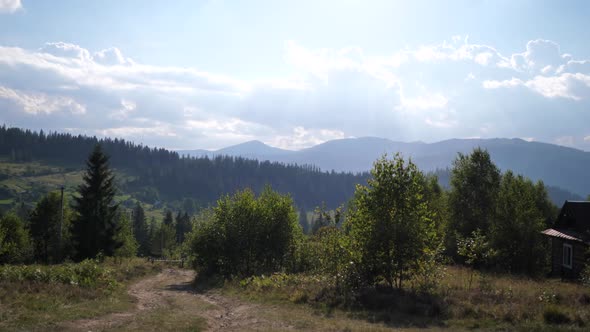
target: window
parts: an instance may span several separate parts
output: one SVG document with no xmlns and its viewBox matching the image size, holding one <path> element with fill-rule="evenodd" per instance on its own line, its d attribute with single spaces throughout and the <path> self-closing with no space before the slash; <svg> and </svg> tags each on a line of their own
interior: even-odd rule
<svg viewBox="0 0 590 332">
<path fill-rule="evenodd" d="M 563 244 L 563 262 L 562 264 L 563 266 L 572 269 L 573 252 L 572 246 L 569 244 Z"/>
</svg>

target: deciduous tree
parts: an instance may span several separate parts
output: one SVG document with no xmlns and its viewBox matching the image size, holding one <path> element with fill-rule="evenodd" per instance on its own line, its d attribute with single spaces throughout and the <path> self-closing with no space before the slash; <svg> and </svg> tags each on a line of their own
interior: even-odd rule
<svg viewBox="0 0 590 332">
<path fill-rule="evenodd" d="M 421 262 L 437 247 L 435 229 L 430 208 L 425 198 L 424 176 L 411 161 L 405 162 L 398 153 L 391 161 L 385 156 L 375 162 L 367 186 L 358 186 L 351 206 L 346 226 L 351 239 L 352 251 L 357 255 L 356 260 L 367 283 L 372 284 L 384 280 L 392 287 L 402 288 L 405 281 L 418 269 Z"/>
</svg>

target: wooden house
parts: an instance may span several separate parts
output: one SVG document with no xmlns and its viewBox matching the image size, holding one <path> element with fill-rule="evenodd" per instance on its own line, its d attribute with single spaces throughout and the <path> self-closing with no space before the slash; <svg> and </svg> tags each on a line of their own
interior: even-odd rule
<svg viewBox="0 0 590 332">
<path fill-rule="evenodd" d="M 542 233 L 550 238 L 551 244 L 551 274 L 554 276 L 559 276 L 563 278 L 577 278 L 584 266 L 590 243 L 590 202 L 586 201 L 566 201 L 563 206 L 555 223 L 552 228 L 546 229 Z"/>
</svg>

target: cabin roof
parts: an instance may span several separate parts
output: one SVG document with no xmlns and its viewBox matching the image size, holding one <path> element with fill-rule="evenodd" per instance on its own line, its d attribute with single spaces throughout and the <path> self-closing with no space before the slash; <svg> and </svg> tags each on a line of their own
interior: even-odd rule
<svg viewBox="0 0 590 332">
<path fill-rule="evenodd" d="M 566 201 L 561 209 L 558 217 L 553 227 L 545 230 L 542 233 L 548 236 L 560 238 L 574 241 L 578 241 L 588 243 L 590 240 L 590 201 Z"/>
<path fill-rule="evenodd" d="M 541 233 L 551 237 L 561 238 L 562 239 L 581 242 L 585 242 L 583 234 L 579 234 L 579 233 L 573 231 L 563 230 L 558 230 L 551 228 L 550 228 L 541 232 Z"/>
</svg>

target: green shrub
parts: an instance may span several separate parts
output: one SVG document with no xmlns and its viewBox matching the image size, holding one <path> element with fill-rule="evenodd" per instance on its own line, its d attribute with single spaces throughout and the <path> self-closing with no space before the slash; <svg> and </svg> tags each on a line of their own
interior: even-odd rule
<svg viewBox="0 0 590 332">
<path fill-rule="evenodd" d="M 93 260 L 86 260 L 79 263 L 73 263 L 57 265 L 8 265 L 0 266 L 0 281 L 9 281 L 13 282 L 26 281 L 44 283 L 57 283 L 75 285 L 92 288 L 101 287 L 114 288 L 117 283 L 113 276 L 112 271 L 104 267 Z"/>
<path fill-rule="evenodd" d="M 201 274 L 218 274 L 226 277 L 259 275 L 284 270 L 291 266 L 295 255 L 296 241 L 302 234 L 291 198 L 273 191 L 268 186 L 258 197 L 250 190 L 241 191 L 232 196 L 226 196 L 221 198 L 207 219 L 195 224 L 192 233 L 189 237 L 190 255 Z"/>
</svg>

